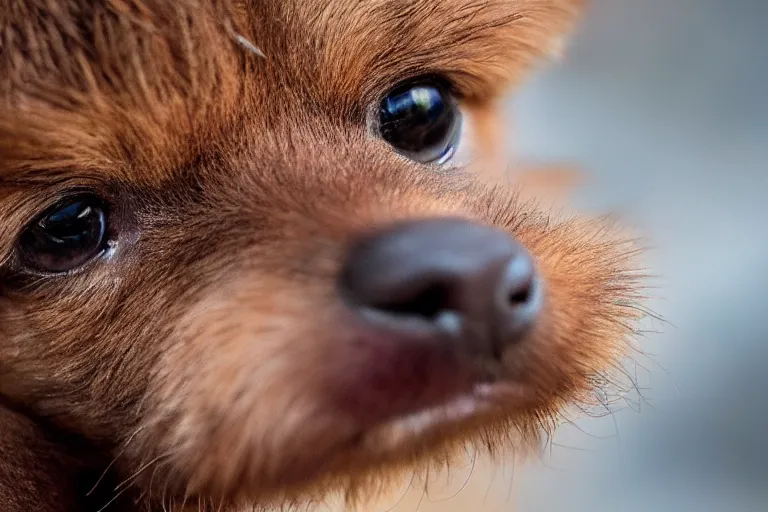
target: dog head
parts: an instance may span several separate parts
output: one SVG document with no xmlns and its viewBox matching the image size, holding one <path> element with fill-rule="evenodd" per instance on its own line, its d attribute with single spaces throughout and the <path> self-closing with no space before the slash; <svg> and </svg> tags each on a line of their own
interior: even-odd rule
<svg viewBox="0 0 768 512">
<path fill-rule="evenodd" d="M 275 503 L 311 499 L 332 491 L 366 489 L 373 479 L 447 458 L 452 450 L 473 442 L 493 448 L 531 443 L 565 405 L 585 399 L 598 376 L 624 353 L 636 288 L 625 246 L 612 238 L 603 223 L 575 219 L 562 223 L 509 192 L 476 184 L 454 160 L 462 147 L 461 112 L 491 112 L 500 95 L 523 78 L 533 61 L 555 51 L 580 7 L 578 0 L 378 0 L 368 1 L 105 0 L 19 1 L 4 6 L 0 23 L 0 394 L 63 431 L 75 433 L 115 460 L 114 469 L 145 495 L 174 500 Z"/>
</svg>

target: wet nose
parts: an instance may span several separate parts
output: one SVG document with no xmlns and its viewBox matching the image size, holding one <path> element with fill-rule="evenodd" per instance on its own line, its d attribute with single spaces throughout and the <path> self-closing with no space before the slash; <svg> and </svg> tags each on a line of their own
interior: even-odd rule
<svg viewBox="0 0 768 512">
<path fill-rule="evenodd" d="M 541 309 L 541 291 L 532 260 L 528 253 L 515 239 L 505 232 L 469 221 L 456 219 L 429 219 L 399 224 L 362 237 L 352 245 L 340 275 L 342 293 L 353 307 L 373 316 L 376 320 L 405 338 L 427 330 L 438 338 L 447 337 L 458 339 L 463 350 L 486 357 L 500 358 L 504 349 L 522 339 L 535 321 Z"/>
</svg>

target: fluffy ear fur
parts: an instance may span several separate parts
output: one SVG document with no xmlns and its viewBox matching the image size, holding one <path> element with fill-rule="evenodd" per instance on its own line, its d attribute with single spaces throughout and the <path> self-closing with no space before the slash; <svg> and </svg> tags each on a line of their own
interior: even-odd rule
<svg viewBox="0 0 768 512">
<path fill-rule="evenodd" d="M 509 148 L 509 140 L 513 139 L 510 128 L 511 122 L 506 116 L 500 100 L 493 101 L 468 103 L 464 108 L 471 121 L 471 142 L 473 150 L 473 159 L 470 164 L 473 173 L 479 178 L 505 187 L 510 186 L 516 189 L 523 200 L 537 201 L 545 205 L 565 205 L 576 188 L 583 183 L 584 175 L 573 167 L 566 165 L 539 165 L 517 162 L 514 150 Z"/>
<path fill-rule="evenodd" d="M 508 176 L 511 160 L 507 145 L 504 141 L 508 140 L 507 125 L 507 120 L 503 114 L 504 110 L 500 99 L 482 102 L 474 102 L 464 105 L 464 109 L 471 123 L 470 141 L 468 141 L 472 146 L 472 158 L 470 163 L 472 172 L 481 179 L 487 180 L 492 183 L 497 182 L 503 183 Z"/>
<path fill-rule="evenodd" d="M 564 166 L 560 167 L 554 166 L 520 166 L 511 171 L 508 181 L 519 191 L 522 198 L 529 200 L 537 200 L 543 204 L 566 205 L 574 192 L 584 181 L 584 175 L 574 168 Z"/>
</svg>

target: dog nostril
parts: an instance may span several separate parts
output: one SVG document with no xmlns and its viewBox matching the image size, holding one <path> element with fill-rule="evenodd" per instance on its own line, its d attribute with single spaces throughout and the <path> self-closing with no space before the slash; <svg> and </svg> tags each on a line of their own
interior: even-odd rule
<svg viewBox="0 0 768 512">
<path fill-rule="evenodd" d="M 528 303 L 531 297 L 532 290 L 530 286 L 526 286 L 525 288 L 520 290 L 511 292 L 509 296 L 509 301 L 512 306 L 521 305 Z"/>
<path fill-rule="evenodd" d="M 527 254 L 518 254 L 508 262 L 501 285 L 502 300 L 509 306 L 513 308 L 524 307 L 528 305 L 535 299 L 534 295 L 535 291 L 535 272 L 532 260 Z"/>
<path fill-rule="evenodd" d="M 528 259 L 527 261 L 515 261 L 510 265 L 513 267 L 519 267 L 515 271 L 509 272 L 507 276 L 507 286 L 509 287 L 506 293 L 509 305 L 513 307 L 527 305 L 533 300 L 533 296 L 535 289 L 535 277 L 532 264 Z"/>
<path fill-rule="evenodd" d="M 370 304 L 373 308 L 379 311 L 397 315 L 407 316 L 417 316 L 428 320 L 433 321 L 444 311 L 448 309 L 449 305 L 448 296 L 448 287 L 441 284 L 428 284 L 421 289 L 417 289 L 409 296 L 399 299 L 394 299 L 386 300 L 376 304 Z"/>
</svg>

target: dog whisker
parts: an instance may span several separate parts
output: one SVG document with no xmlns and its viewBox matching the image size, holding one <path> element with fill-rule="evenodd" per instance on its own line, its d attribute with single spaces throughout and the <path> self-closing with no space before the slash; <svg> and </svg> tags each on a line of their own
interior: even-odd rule
<svg viewBox="0 0 768 512">
<path fill-rule="evenodd" d="M 137 471 L 127 478 L 117 486 L 115 487 L 114 491 L 117 491 L 124 487 L 128 485 L 134 480 L 139 477 L 142 473 L 152 466 L 158 463 L 164 459 L 170 456 L 170 454 L 164 454 L 156 457 L 139 468 Z"/>
<path fill-rule="evenodd" d="M 130 444 L 135 438 L 144 428 L 143 426 L 135 430 L 127 440 L 124 444 L 120 451 L 112 460 L 107 466 L 101 474 L 94 485 L 86 495 L 87 496 L 91 496 L 103 480 L 110 470 L 119 459 L 125 452 Z"/>
<path fill-rule="evenodd" d="M 115 494 L 107 503 L 96 511 L 97 512 L 103 512 L 110 506 L 114 503 L 124 494 L 130 490 L 130 487 L 126 487 L 120 491 Z"/>
<path fill-rule="evenodd" d="M 405 489 L 398 500 L 389 508 L 382 512 L 391 512 L 399 506 L 406 497 L 410 491 L 413 485 L 416 475 L 415 471 L 411 471 L 411 476 Z"/>
</svg>

